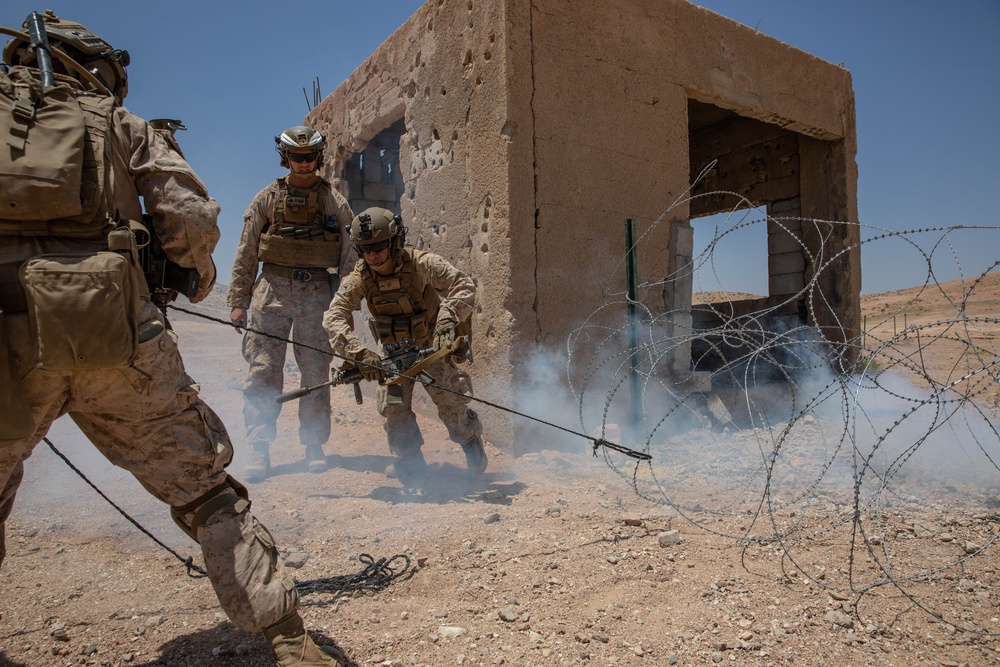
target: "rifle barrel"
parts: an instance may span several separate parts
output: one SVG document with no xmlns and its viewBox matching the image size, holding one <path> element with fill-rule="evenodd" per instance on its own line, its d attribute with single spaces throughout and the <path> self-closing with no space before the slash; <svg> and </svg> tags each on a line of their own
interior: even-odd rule
<svg viewBox="0 0 1000 667">
<path fill-rule="evenodd" d="M 316 387 L 304 387 L 293 391 L 282 394 L 275 398 L 277 403 L 282 403 L 303 397 L 309 394 Z"/>
<path fill-rule="evenodd" d="M 30 13 L 26 19 L 27 31 L 30 38 L 30 47 L 34 50 L 38 61 L 42 87 L 54 87 L 54 80 L 50 48 L 42 17 L 37 11 Z"/>
</svg>

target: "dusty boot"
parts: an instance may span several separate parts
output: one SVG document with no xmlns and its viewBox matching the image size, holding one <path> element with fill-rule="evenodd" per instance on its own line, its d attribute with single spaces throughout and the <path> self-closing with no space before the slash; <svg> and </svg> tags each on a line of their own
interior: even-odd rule
<svg viewBox="0 0 1000 667">
<path fill-rule="evenodd" d="M 386 468 L 385 473 L 386 477 L 399 479 L 403 483 L 408 485 L 421 482 L 426 477 L 427 465 L 422 453 L 421 449 L 417 449 L 398 458 L 396 462 Z"/>
<path fill-rule="evenodd" d="M 246 481 L 250 483 L 255 483 L 263 481 L 268 477 L 270 468 L 269 451 L 268 443 L 254 443 L 251 447 L 250 456 L 244 468 L 244 476 Z"/>
<path fill-rule="evenodd" d="M 305 458 L 309 472 L 316 473 L 321 473 L 327 470 L 328 466 L 322 445 L 306 445 Z"/>
<path fill-rule="evenodd" d="M 282 621 L 264 630 L 264 634 L 269 642 L 277 662 L 278 667 L 344 667 L 344 663 L 320 649 L 311 639 L 305 630 L 302 619 L 297 612 Z"/>
<path fill-rule="evenodd" d="M 478 475 L 482 474 L 486 469 L 488 464 L 488 460 L 482 440 L 478 435 L 472 440 L 463 444 L 462 447 L 466 457 L 468 472 Z"/>
</svg>

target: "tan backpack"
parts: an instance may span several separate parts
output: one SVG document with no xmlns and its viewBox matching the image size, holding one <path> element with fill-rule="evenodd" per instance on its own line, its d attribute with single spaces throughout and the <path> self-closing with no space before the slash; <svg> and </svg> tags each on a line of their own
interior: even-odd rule
<svg viewBox="0 0 1000 667">
<path fill-rule="evenodd" d="M 0 70 L 0 235 L 71 238 L 108 238 L 109 251 L 34 256 L 20 267 L 19 278 L 35 348 L 30 354 L 37 369 L 59 372 L 130 365 L 138 353 L 137 322 L 140 308 L 141 280 L 132 232 L 126 225 L 113 232 L 113 189 L 111 148 L 115 130 L 115 100 L 112 96 L 82 91 L 64 83 L 42 88 L 35 70 L 21 69 L 8 74 Z"/>
<path fill-rule="evenodd" d="M 106 224 L 111 220 L 111 164 L 108 137 L 113 130 L 115 101 L 113 97 L 78 90 L 63 82 L 43 90 L 39 81 L 24 75 L 13 78 L 0 70 L 0 234 L 91 237 L 107 232 Z"/>
</svg>

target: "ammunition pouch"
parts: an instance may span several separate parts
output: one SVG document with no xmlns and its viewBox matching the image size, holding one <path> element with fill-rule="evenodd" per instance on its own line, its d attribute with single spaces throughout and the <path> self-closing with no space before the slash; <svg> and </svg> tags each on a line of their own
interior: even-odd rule
<svg viewBox="0 0 1000 667">
<path fill-rule="evenodd" d="M 429 344 L 431 332 L 426 322 L 426 313 L 423 312 L 407 316 L 403 315 L 394 316 L 390 315 L 373 315 L 369 320 L 369 326 L 374 337 L 383 345 L 402 341 L 408 339 L 416 341 L 419 346 L 425 347 Z"/>
<path fill-rule="evenodd" d="M 171 517 L 181 530 L 193 540 L 198 543 L 197 530 L 212 516 L 223 509 L 231 509 L 234 514 L 240 514 L 249 509 L 251 505 L 246 487 L 227 474 L 226 480 L 221 484 L 190 503 L 177 507 L 172 507 L 170 511 Z"/>
<path fill-rule="evenodd" d="M 32 337 L 37 343 L 36 366 L 43 371 L 61 372 L 126 366 L 132 363 L 138 353 L 138 331 L 141 285 L 133 247 L 122 252 L 100 251 L 94 254 L 42 255 L 29 260 L 20 268 L 20 282 L 23 287 Z"/>
<path fill-rule="evenodd" d="M 278 227 L 273 225 L 259 238 L 258 257 L 261 262 L 290 266 L 335 267 L 339 265 L 341 248 L 340 235 L 331 233 L 316 227 L 312 228 L 288 226 Z"/>
<path fill-rule="evenodd" d="M 35 429 L 35 424 L 31 414 L 30 406 L 23 391 L 21 380 L 14 362 L 6 329 L 4 311 L 0 307 L 0 431 L 2 440 L 17 440 L 31 435 Z"/>
<path fill-rule="evenodd" d="M 87 128 L 84 115 L 74 91 L 64 83 L 44 91 L 39 83 L 14 84 L 4 76 L 3 93 L 0 97 L 0 128 L 4 139 L 3 200 L 3 217 L 21 221 L 51 220 L 70 217 L 81 214 L 81 189 Z M 16 164 L 21 165 L 16 170 L 11 167 Z M 12 226 L 10 221 L 3 226 Z"/>
</svg>

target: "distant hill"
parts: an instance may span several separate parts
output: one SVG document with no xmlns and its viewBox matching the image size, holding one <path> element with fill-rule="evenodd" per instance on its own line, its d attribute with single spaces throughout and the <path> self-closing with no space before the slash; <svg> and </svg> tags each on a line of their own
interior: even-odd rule
<svg viewBox="0 0 1000 667">
<path fill-rule="evenodd" d="M 964 293 L 971 293 L 966 314 L 970 316 L 998 317 L 1000 302 L 1000 270 L 987 274 L 978 281 L 978 276 L 925 286 L 867 295 L 861 298 L 863 315 L 874 316 L 880 314 L 893 314 L 919 317 L 912 324 L 935 319 L 954 318 Z"/>
<path fill-rule="evenodd" d="M 861 296 L 862 311 L 864 315 L 889 314 L 916 316 L 947 318 L 953 317 L 964 292 L 972 291 L 971 305 L 978 315 L 996 317 L 1000 310 L 1000 270 L 987 274 L 978 281 L 978 276 L 925 286 Z M 696 305 L 700 304 L 761 299 L 763 295 L 732 291 L 694 292 L 691 302 Z"/>
<path fill-rule="evenodd" d="M 692 296 L 692 304 L 695 305 L 726 302 L 727 301 L 739 301 L 752 300 L 764 298 L 763 296 L 754 294 L 741 292 L 719 291 L 708 291 L 704 292 L 695 292 Z"/>
<path fill-rule="evenodd" d="M 1000 390 L 997 385 L 997 341 L 1000 331 L 1000 272 L 993 272 L 981 277 L 962 280 L 862 296 L 862 326 L 866 332 L 865 345 L 869 353 L 876 354 L 877 368 L 893 368 L 902 372 L 920 386 L 926 386 L 925 374 L 942 386 L 954 386 L 954 391 L 994 406 L 1000 405 Z"/>
</svg>

